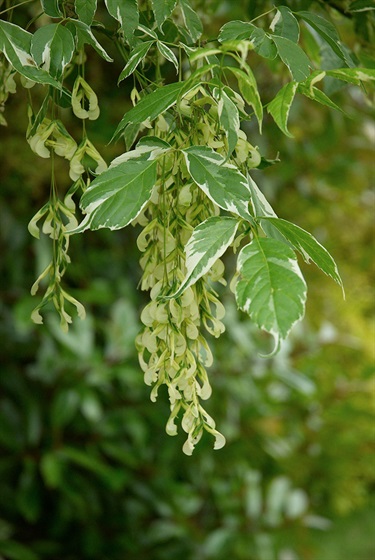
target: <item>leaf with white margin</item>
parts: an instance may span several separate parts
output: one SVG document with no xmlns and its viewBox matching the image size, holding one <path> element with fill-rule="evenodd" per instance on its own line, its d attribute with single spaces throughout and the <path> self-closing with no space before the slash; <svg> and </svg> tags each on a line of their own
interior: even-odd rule
<svg viewBox="0 0 375 560">
<path fill-rule="evenodd" d="M 249 66 L 246 64 L 246 72 L 239 68 L 233 66 L 229 66 L 226 68 L 235 75 L 237 79 L 240 92 L 247 104 L 253 107 L 255 115 L 258 121 L 260 134 L 262 131 L 263 107 L 258 90 L 255 78 Z"/>
<path fill-rule="evenodd" d="M 271 38 L 275 44 L 279 55 L 281 59 L 288 68 L 294 80 L 298 82 L 306 79 L 310 73 L 311 62 L 305 53 L 299 45 L 284 37 L 280 37 L 276 35 L 272 35 Z"/>
<path fill-rule="evenodd" d="M 154 14 L 156 24 L 160 30 L 162 30 L 162 26 L 164 22 L 171 14 L 174 9 L 176 4 L 176 0 L 151 0 L 152 9 Z"/>
<path fill-rule="evenodd" d="M 249 187 L 251 194 L 251 199 L 254 213 L 257 218 L 264 217 L 272 217 L 277 218 L 277 214 L 276 214 L 264 195 L 250 175 L 248 174 L 247 178 Z M 263 230 L 267 237 L 271 237 L 280 241 L 287 243 L 285 238 L 272 224 L 267 221 L 265 221 L 260 223 Z"/>
<path fill-rule="evenodd" d="M 131 159 L 109 168 L 96 178 L 94 180 L 82 196 L 80 206 L 87 215 L 78 227 L 66 233 L 71 234 L 80 233 L 88 229 L 94 230 L 106 227 L 112 230 L 123 228 L 137 217 L 149 200 L 157 178 L 157 160 L 152 157 L 152 151 L 140 158 Z"/>
<path fill-rule="evenodd" d="M 121 73 L 118 79 L 118 84 L 124 79 L 134 72 L 137 67 L 140 63 L 146 56 L 151 46 L 156 42 L 153 40 L 149 41 L 143 42 L 136 46 L 131 53 L 128 61 Z"/>
<path fill-rule="evenodd" d="M 53 18 L 58 18 L 63 17 L 63 15 L 59 7 L 59 1 L 57 0 L 41 0 L 42 9 L 44 10 L 45 14 L 46 14 Z"/>
<path fill-rule="evenodd" d="M 313 235 L 296 225 L 283 219 L 269 216 L 261 218 L 261 221 L 265 220 L 279 230 L 282 234 L 292 245 L 296 250 L 300 252 L 306 263 L 313 261 L 323 272 L 329 276 L 343 288 L 343 284 L 335 262 L 333 258 L 327 250 L 315 239 Z"/>
<path fill-rule="evenodd" d="M 353 0 L 350 4 L 348 10 L 350 12 L 363 12 L 368 11 L 375 10 L 375 6 L 373 0 Z"/>
<path fill-rule="evenodd" d="M 182 14 L 186 28 L 192 39 L 194 43 L 201 37 L 203 30 L 203 26 L 201 21 L 199 17 L 192 7 L 188 0 L 179 0 L 179 4 L 181 8 Z"/>
<path fill-rule="evenodd" d="M 278 126 L 287 137 L 294 137 L 289 131 L 287 127 L 287 123 L 290 110 L 292 104 L 298 87 L 298 82 L 294 81 L 288 83 L 280 90 L 272 101 L 268 104 L 267 109 L 268 113 L 271 115 Z"/>
<path fill-rule="evenodd" d="M 78 17 L 81 21 L 90 26 L 92 23 L 96 12 L 97 6 L 97 0 L 75 0 L 75 10 Z"/>
<path fill-rule="evenodd" d="M 343 68 L 330 70 L 326 70 L 325 73 L 326 75 L 343 81 L 357 85 L 361 85 L 361 82 L 375 81 L 375 69 L 371 68 L 364 68 L 360 67 L 358 68 Z"/>
<path fill-rule="evenodd" d="M 74 19 L 69 19 L 67 25 L 66 25 L 74 35 L 76 35 L 77 44 L 77 48 L 80 49 L 83 45 L 88 44 L 95 49 L 95 50 L 102 58 L 108 62 L 113 62 L 113 60 L 98 41 L 92 32 L 90 27 L 85 23 L 81 21 Z"/>
<path fill-rule="evenodd" d="M 218 39 L 221 42 L 236 40 L 247 39 L 251 41 L 255 51 L 261 56 L 273 60 L 277 55 L 277 51 L 276 47 L 272 41 L 272 36 L 268 34 L 262 29 L 252 24 L 252 23 L 235 20 L 227 23 L 221 28 Z"/>
<path fill-rule="evenodd" d="M 256 237 L 240 251 L 238 258 L 237 267 L 240 277 L 236 287 L 236 300 L 239 307 L 248 314 L 258 327 L 273 335 L 276 342 L 276 348 L 279 347 L 280 339 L 286 338 L 293 325 L 304 316 L 307 287 L 298 265 L 296 256 L 293 250 L 285 244 L 274 239 Z"/>
<path fill-rule="evenodd" d="M 299 36 L 299 25 L 297 20 L 289 8 L 285 6 L 278 6 L 276 14 L 270 25 L 270 29 L 275 33 L 273 34 L 280 36 L 285 37 L 298 44 Z"/>
<path fill-rule="evenodd" d="M 246 178 L 242 175 L 234 165 L 226 163 L 224 157 L 217 153 L 212 148 L 201 146 L 193 146 L 181 151 L 184 155 L 189 173 L 194 181 L 211 200 L 223 209 L 233 213 L 253 223 L 253 218 L 249 212 L 250 192 Z"/>
<path fill-rule="evenodd" d="M 339 111 L 343 113 L 345 112 L 336 104 L 321 90 L 313 86 L 307 87 L 303 83 L 299 83 L 298 88 L 298 92 L 307 97 L 323 105 Z"/>
<path fill-rule="evenodd" d="M 167 45 L 160 41 L 157 42 L 157 47 L 160 53 L 163 57 L 169 61 L 174 65 L 176 69 L 176 73 L 178 73 L 179 65 L 178 61 L 174 53 L 173 52 Z"/>
<path fill-rule="evenodd" d="M 352 61 L 348 57 L 344 49 L 341 44 L 339 35 L 334 25 L 324 18 L 319 15 L 306 11 L 301 11 L 294 13 L 299 17 L 305 21 L 309 25 L 326 41 L 338 57 L 350 66 L 352 66 Z"/>
<path fill-rule="evenodd" d="M 64 25 L 52 23 L 37 29 L 32 38 L 31 45 L 31 53 L 37 65 L 47 71 L 53 77 L 57 79 L 61 78 L 64 70 L 71 60 L 75 50 L 75 42 L 72 34 Z"/>
<path fill-rule="evenodd" d="M 116 19 L 120 23 L 126 39 L 129 41 L 133 38 L 134 32 L 137 28 L 139 23 L 139 13 L 137 0 L 105 0 L 106 7 L 110 15 Z"/>
<path fill-rule="evenodd" d="M 167 142 L 157 137 L 153 136 L 147 136 L 142 138 L 141 138 L 137 144 L 135 149 L 128 151 L 112 160 L 109 169 L 115 167 L 120 164 L 131 159 L 145 158 L 148 153 L 148 159 L 155 159 L 165 153 L 171 149 L 171 145 Z"/>
<path fill-rule="evenodd" d="M 231 99 L 228 96 L 223 89 L 213 88 L 213 97 L 218 101 L 218 114 L 220 123 L 225 132 L 227 138 L 228 146 L 227 159 L 232 154 L 236 146 L 238 139 L 238 135 L 240 128 L 240 122 L 238 109 Z"/>
<path fill-rule="evenodd" d="M 5 56 L 14 69 L 22 75 L 31 80 L 39 83 L 52 85 L 54 87 L 61 89 L 61 85 L 44 70 L 37 68 L 36 64 L 30 52 L 31 42 L 33 35 L 18 26 L 8 22 L 0 20 L 0 52 L 3 52 Z"/>
<path fill-rule="evenodd" d="M 113 140 L 119 137 L 128 123 L 142 123 L 148 119 L 153 120 L 157 118 L 161 114 L 175 104 L 179 95 L 186 86 L 186 82 L 176 82 L 161 87 L 142 98 L 137 105 L 128 111 L 124 116 L 117 127 L 112 139 Z"/>
<path fill-rule="evenodd" d="M 187 271 L 184 279 L 177 292 L 165 299 L 178 298 L 185 290 L 207 273 L 214 264 L 224 253 L 228 247 L 232 244 L 239 225 L 239 220 L 231 217 L 217 216 L 215 217 L 210 217 L 195 228 L 188 242 L 185 247 L 186 259 L 186 267 Z"/>
</svg>

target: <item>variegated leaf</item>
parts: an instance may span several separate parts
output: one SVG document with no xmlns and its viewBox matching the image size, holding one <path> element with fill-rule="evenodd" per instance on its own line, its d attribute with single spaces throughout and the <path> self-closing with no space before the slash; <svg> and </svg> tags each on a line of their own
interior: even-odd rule
<svg viewBox="0 0 375 560">
<path fill-rule="evenodd" d="M 277 48 L 277 51 L 281 59 L 288 68 L 293 78 L 293 80 L 298 82 L 304 80 L 309 76 L 311 63 L 304 51 L 295 43 L 289 39 L 273 35 L 271 37 Z"/>
<path fill-rule="evenodd" d="M 181 8 L 186 28 L 192 39 L 194 43 L 201 37 L 203 29 L 202 23 L 199 17 L 190 4 L 189 0 L 179 0 L 179 4 Z"/>
<path fill-rule="evenodd" d="M 214 88 L 213 93 L 214 97 L 218 102 L 218 111 L 219 121 L 225 133 L 228 143 L 227 159 L 232 154 L 236 146 L 238 139 L 238 135 L 240 128 L 239 112 L 236 106 L 223 89 Z"/>
<path fill-rule="evenodd" d="M 58 18 L 63 17 L 63 15 L 60 9 L 58 0 L 41 0 L 41 3 L 43 11 L 49 16 L 53 18 Z"/>
<path fill-rule="evenodd" d="M 247 39 L 251 41 L 256 52 L 261 56 L 272 60 L 276 57 L 277 53 L 276 47 L 271 40 L 271 36 L 262 29 L 252 24 L 252 23 L 235 20 L 227 23 L 222 27 L 218 38 L 220 42 L 235 40 Z"/>
<path fill-rule="evenodd" d="M 321 104 L 341 112 L 345 112 L 336 104 L 321 90 L 313 86 L 308 87 L 303 83 L 299 83 L 297 92 Z"/>
<path fill-rule="evenodd" d="M 298 43 L 299 37 L 299 25 L 297 20 L 290 9 L 285 6 L 278 6 L 276 14 L 274 18 L 271 23 L 270 27 L 274 34 L 280 36 L 285 37 L 293 42 Z"/>
<path fill-rule="evenodd" d="M 335 26 L 330 22 L 321 16 L 308 11 L 300 11 L 295 14 L 302 19 L 316 31 L 329 45 L 338 57 L 351 67 L 353 62 L 348 57 L 344 49 L 341 44 L 339 36 Z"/>
<path fill-rule="evenodd" d="M 271 224 L 286 238 L 295 249 L 300 252 L 306 263 L 313 261 L 322 271 L 333 279 L 343 288 L 343 284 L 335 262 L 333 258 L 327 250 L 315 239 L 313 235 L 292 223 L 280 218 L 268 216 L 260 219 Z"/>
<path fill-rule="evenodd" d="M 106 7 L 110 15 L 116 19 L 120 23 L 126 39 L 131 42 L 133 38 L 134 32 L 137 28 L 139 23 L 139 13 L 137 0 L 105 0 Z"/>
<path fill-rule="evenodd" d="M 61 88 L 60 84 L 44 70 L 37 67 L 35 62 L 30 52 L 32 39 L 33 35 L 18 26 L 8 22 L 0 20 L 0 52 L 3 52 L 5 56 L 14 69 L 23 76 L 38 83 L 47 84 L 57 88 Z"/>
<path fill-rule="evenodd" d="M 113 139 L 118 138 L 122 133 L 125 127 L 129 123 L 142 123 L 148 119 L 152 121 L 169 108 L 176 103 L 178 97 L 181 92 L 186 86 L 186 82 L 177 82 L 158 88 L 158 89 L 142 98 L 137 105 L 128 111 L 121 120 L 114 134 Z"/>
<path fill-rule="evenodd" d="M 253 107 L 256 118 L 257 118 L 260 132 L 262 131 L 263 107 L 258 90 L 255 78 L 249 66 L 246 64 L 246 72 L 239 68 L 232 66 L 226 67 L 237 77 L 239 89 L 243 97 L 247 104 Z"/>
<path fill-rule="evenodd" d="M 133 150 L 127 151 L 123 154 L 115 158 L 111 163 L 109 169 L 131 159 L 155 159 L 162 155 L 167 153 L 171 149 L 171 145 L 165 141 L 155 136 L 146 136 L 141 138 Z"/>
<path fill-rule="evenodd" d="M 97 0 L 75 0 L 75 10 L 79 19 L 80 20 L 89 26 L 92 24 L 95 14 L 97 7 Z"/>
<path fill-rule="evenodd" d="M 242 217 L 251 222 L 254 220 L 249 212 L 250 192 L 246 178 L 241 174 L 235 166 L 225 163 L 225 159 L 219 154 L 209 147 L 197 146 L 193 146 L 182 151 L 185 157 L 189 173 L 194 181 L 209 198 L 221 208 Z"/>
<path fill-rule="evenodd" d="M 60 79 L 66 66 L 71 61 L 75 48 L 75 42 L 72 34 L 64 25 L 52 23 L 37 29 L 32 38 L 31 45 L 31 53 L 37 65 L 41 67 L 56 79 Z"/>
<path fill-rule="evenodd" d="M 157 47 L 161 55 L 175 66 L 176 70 L 177 74 L 178 73 L 179 65 L 178 61 L 174 53 L 173 52 L 167 45 L 160 41 L 157 42 Z"/>
<path fill-rule="evenodd" d="M 108 228 L 112 230 L 123 228 L 137 217 L 149 200 L 157 177 L 156 173 L 157 163 L 156 159 L 145 159 L 128 160 L 106 170 L 92 182 L 81 198 L 81 209 L 87 214 L 83 221 L 74 229 L 66 232 L 70 234 L 80 233 L 88 229 L 94 230 L 102 228 Z"/>
<path fill-rule="evenodd" d="M 83 45 L 88 44 L 93 47 L 98 54 L 105 60 L 108 62 L 113 62 L 113 60 L 98 41 L 91 30 L 91 28 L 85 23 L 76 19 L 69 19 L 67 26 L 72 33 L 76 36 L 77 48 L 80 49 Z"/>
<path fill-rule="evenodd" d="M 278 348 L 280 339 L 285 339 L 293 325 L 303 317 L 304 313 L 307 289 L 294 252 L 290 247 L 283 243 L 273 239 L 256 237 L 240 251 L 237 266 L 240 278 L 236 286 L 236 298 L 239 308 L 248 313 L 257 326 L 273 335 Z"/>
<path fill-rule="evenodd" d="M 159 29 L 162 29 L 162 26 L 165 21 L 171 14 L 175 7 L 177 0 L 151 0 L 152 9 L 153 11 L 156 23 Z"/>
<path fill-rule="evenodd" d="M 118 81 L 119 83 L 133 73 L 142 60 L 145 58 L 150 48 L 154 43 L 156 41 L 152 40 L 150 41 L 146 41 L 141 43 L 135 47 L 131 53 L 128 61 L 126 65 L 120 74 Z"/>
<path fill-rule="evenodd" d="M 182 283 L 177 292 L 168 298 L 179 297 L 187 288 L 195 283 L 200 278 L 209 271 L 214 264 L 224 253 L 233 241 L 239 224 L 239 219 L 228 217 L 218 216 L 209 218 L 195 228 L 185 248 L 186 258 L 186 266 L 187 270 L 185 278 Z"/>
<path fill-rule="evenodd" d="M 268 105 L 267 110 L 272 116 L 274 120 L 283 133 L 290 137 L 294 137 L 289 131 L 287 125 L 288 118 L 291 106 L 293 102 L 298 86 L 298 82 L 289 82 L 280 90 L 276 96 Z"/>
</svg>

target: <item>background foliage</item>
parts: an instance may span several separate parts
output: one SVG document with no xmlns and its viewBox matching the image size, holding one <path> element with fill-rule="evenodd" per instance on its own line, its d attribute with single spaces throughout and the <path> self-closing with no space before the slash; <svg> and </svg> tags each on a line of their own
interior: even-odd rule
<svg viewBox="0 0 375 560">
<path fill-rule="evenodd" d="M 261 136 L 251 128 L 252 142 L 272 159 L 279 153 L 282 162 L 256 176 L 280 215 L 310 230 L 334 254 L 342 273 L 347 296 L 343 303 L 339 288 L 309 266 L 304 268 L 310 292 L 307 319 L 295 330 L 280 354 L 268 361 L 258 356 L 267 343 L 236 310 L 229 293 L 224 292 L 227 331 L 214 350 L 217 358 L 211 373 L 215 390 L 207 408 L 220 422 L 229 444 L 216 453 L 204 439 L 192 458 L 181 455 L 182 436 L 167 438 L 164 426 L 168 408 L 166 393 L 151 405 L 136 358 L 134 338 L 139 329 L 138 318 L 144 295 L 135 289 L 139 278 L 134 229 L 89 233 L 74 238 L 69 282 L 74 294 L 88 306 L 88 318 L 63 334 L 53 313 L 42 327 L 34 327 L 29 318 L 34 303 L 28 290 L 49 249 L 31 239 L 26 228 L 31 216 L 43 203 L 49 184 L 49 165 L 37 160 L 24 139 L 26 124 L 26 94 L 18 84 L 18 95 L 9 97 L 6 110 L 8 128 L 2 128 L 0 140 L 1 198 L 1 310 L 2 372 L 0 378 L 0 556 L 8 560 L 167 559 L 183 556 L 190 559 L 289 560 L 337 560 L 345 556 L 358 560 L 371 560 L 375 551 L 372 535 L 373 446 L 374 318 L 372 253 L 374 193 L 371 189 L 372 113 L 362 96 L 348 88 L 334 92 L 350 116 L 332 112 L 301 99 L 292 109 L 290 127 L 298 141 L 285 138 L 269 119 Z M 122 67 L 111 69 L 97 59 L 90 79 L 101 98 L 102 117 L 90 126 L 90 134 L 109 162 L 119 148 L 106 145 L 128 102 L 126 88 L 114 92 L 108 88 L 107 72 L 114 72 L 114 83 Z M 359 12 L 349 18 L 342 13 L 348 3 L 341 2 L 330 12 L 344 40 L 370 64 L 366 47 L 371 38 L 368 13 Z M 236 16 L 230 3 L 212 1 L 208 3 L 218 16 L 205 18 L 213 34 L 230 18 L 249 19 L 264 10 L 264 2 L 245 2 Z M 33 3 L 14 12 L 23 25 L 38 11 Z M 314 10 L 320 2 L 287 2 L 291 8 Z M 270 73 L 264 72 L 263 89 L 272 97 Z M 62 183 L 67 170 L 62 162 Z"/>
</svg>

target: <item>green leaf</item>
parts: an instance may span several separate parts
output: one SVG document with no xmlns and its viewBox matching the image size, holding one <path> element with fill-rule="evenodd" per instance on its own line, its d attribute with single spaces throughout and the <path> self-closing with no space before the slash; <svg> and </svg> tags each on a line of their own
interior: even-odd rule
<svg viewBox="0 0 375 560">
<path fill-rule="evenodd" d="M 123 136 L 125 143 L 126 149 L 129 151 L 132 147 L 135 142 L 140 131 L 141 124 L 137 123 L 128 123 L 125 127 L 123 132 Z"/>
<path fill-rule="evenodd" d="M 179 66 L 178 61 L 175 55 L 171 49 L 166 45 L 160 41 L 157 42 L 157 47 L 161 55 L 165 58 L 171 62 L 172 62 L 176 69 L 177 74 L 178 72 Z"/>
<path fill-rule="evenodd" d="M 239 308 L 248 313 L 257 326 L 273 335 L 278 348 L 280 339 L 285 339 L 293 325 L 304 316 L 307 287 L 299 268 L 294 251 L 287 245 L 274 239 L 264 238 L 255 238 L 242 249 L 239 255 L 237 267 L 240 275 L 240 279 L 236 286 L 236 298 Z"/>
<path fill-rule="evenodd" d="M 271 60 L 275 58 L 277 54 L 277 51 L 270 37 L 263 29 L 253 26 L 254 28 L 252 32 L 249 40 L 253 43 L 254 49 L 259 55 L 263 57 Z"/>
<path fill-rule="evenodd" d="M 218 111 L 219 121 L 225 133 L 228 143 L 227 159 L 232 154 L 236 146 L 238 139 L 238 135 L 240 128 L 240 123 L 238 110 L 236 106 L 223 89 L 214 88 L 213 93 L 214 97 L 218 102 Z"/>
<path fill-rule="evenodd" d="M 336 104 L 322 91 L 314 86 L 310 87 L 307 86 L 302 83 L 299 83 L 297 92 L 321 104 L 341 112 L 345 112 Z"/>
<path fill-rule="evenodd" d="M 284 37 L 279 37 L 273 34 L 272 39 L 276 45 L 279 56 L 288 68 L 292 76 L 294 81 L 303 81 L 309 76 L 311 63 L 304 51 L 294 42 Z"/>
<path fill-rule="evenodd" d="M 142 123 L 148 119 L 153 120 L 169 108 L 176 103 L 178 96 L 186 85 L 186 82 L 176 82 L 159 88 L 151 93 L 142 98 L 138 104 L 126 113 L 120 122 L 114 134 L 113 139 L 118 138 L 128 123 Z"/>
<path fill-rule="evenodd" d="M 299 26 L 298 21 L 293 14 L 289 8 L 285 6 L 278 6 L 276 14 L 270 26 L 271 30 L 277 35 L 289 39 L 295 43 L 298 43 L 299 37 Z"/>
<path fill-rule="evenodd" d="M 246 179 L 238 170 L 235 166 L 225 163 L 225 159 L 219 154 L 209 147 L 197 146 L 193 146 L 182 151 L 185 157 L 189 173 L 194 181 L 209 198 L 221 208 L 242 217 L 252 223 L 253 219 L 249 212 L 250 193 Z"/>
<path fill-rule="evenodd" d="M 48 452 L 43 455 L 40 461 L 40 469 L 45 483 L 47 487 L 52 488 L 57 488 L 61 485 L 63 478 L 63 465 L 61 459 L 58 452 Z"/>
<path fill-rule="evenodd" d="M 177 0 L 151 0 L 152 9 L 154 14 L 156 24 L 161 31 L 162 26 L 165 21 L 171 14 L 175 7 Z"/>
<path fill-rule="evenodd" d="M 311 26 L 330 46 L 335 53 L 345 62 L 349 65 L 353 65 L 348 58 L 341 44 L 340 39 L 335 26 L 324 18 L 311 12 L 301 11 L 295 13 L 298 16 Z"/>
<path fill-rule="evenodd" d="M 110 15 L 116 19 L 120 23 L 126 39 L 131 42 L 134 36 L 134 32 L 137 28 L 139 24 L 139 16 L 137 0 L 105 0 L 106 7 Z"/>
<path fill-rule="evenodd" d="M 32 38 L 31 45 L 31 53 L 38 66 L 42 66 L 53 78 L 60 79 L 66 66 L 71 60 L 75 50 L 75 43 L 72 33 L 64 26 L 60 24 L 50 24 L 37 29 Z"/>
<path fill-rule="evenodd" d="M 296 250 L 300 252 L 306 263 L 313 261 L 323 272 L 329 276 L 343 288 L 343 283 L 334 260 L 328 251 L 309 233 L 298 226 L 283 219 L 275 217 L 265 217 L 260 220 L 267 220 L 267 222 L 273 224 L 292 245 Z"/>
<path fill-rule="evenodd" d="M 219 34 L 218 39 L 221 43 L 228 41 L 245 39 L 249 39 L 254 27 L 252 23 L 244 22 L 238 20 L 234 20 L 227 23 L 221 28 Z"/>
<path fill-rule="evenodd" d="M 169 299 L 179 297 L 187 288 L 195 283 L 200 278 L 207 273 L 217 260 L 223 255 L 226 250 L 233 242 L 239 223 L 237 218 L 218 216 L 209 218 L 195 228 L 188 242 L 185 247 L 187 272 L 185 277 L 177 292 L 167 298 Z"/>
<path fill-rule="evenodd" d="M 97 0 L 75 0 L 75 10 L 78 17 L 81 21 L 89 26 L 92 24 L 96 12 L 97 6 Z"/>
<path fill-rule="evenodd" d="M 154 44 L 155 40 L 143 42 L 138 45 L 133 49 L 131 53 L 128 61 L 126 65 L 120 74 L 118 80 L 118 84 L 124 79 L 131 75 L 140 63 L 146 56 L 150 48 Z"/>
<path fill-rule="evenodd" d="M 25 546 L 7 537 L 6 540 L 1 539 L 0 544 L 0 552 L 2 556 L 8 560 L 41 560 L 41 557 L 32 551 L 30 550 L 29 546 Z"/>
<path fill-rule="evenodd" d="M 108 62 L 113 62 L 113 60 L 107 53 L 100 43 L 97 40 L 90 28 L 87 24 L 81 21 L 74 19 L 69 19 L 67 26 L 72 33 L 74 29 L 75 31 L 77 39 L 77 47 L 80 48 L 84 45 L 88 44 L 93 47 L 98 54 L 105 60 Z"/>
<path fill-rule="evenodd" d="M 60 84 L 44 70 L 37 68 L 30 52 L 32 38 L 32 34 L 13 24 L 5 21 L 0 20 L 0 52 L 3 52 L 9 62 L 17 72 L 29 79 L 39 83 L 52 85 L 54 87 L 61 88 Z"/>
<path fill-rule="evenodd" d="M 281 89 L 273 100 L 268 104 L 267 109 L 268 113 L 270 113 L 278 126 L 286 136 L 293 137 L 293 136 L 289 131 L 287 127 L 287 123 L 291 105 L 294 99 L 298 86 L 298 82 L 290 82 Z"/>
<path fill-rule="evenodd" d="M 349 12 L 362 12 L 366 11 L 375 10 L 375 5 L 373 0 L 356 0 L 351 2 L 348 9 Z"/>
<path fill-rule="evenodd" d="M 184 21 L 186 28 L 192 39 L 194 43 L 201 37 L 203 30 L 202 22 L 197 14 L 193 9 L 189 1 L 187 0 L 179 0 L 179 4 L 181 8 Z"/>
<path fill-rule="evenodd" d="M 250 68 L 248 67 L 245 72 L 239 68 L 231 66 L 228 66 L 227 69 L 231 71 L 235 75 L 237 79 L 240 92 L 247 104 L 253 107 L 256 118 L 257 117 L 260 133 L 262 129 L 263 111 L 263 107 L 258 90 L 255 78 Z"/>
<path fill-rule="evenodd" d="M 53 18 L 58 18 L 63 17 L 63 15 L 59 7 L 59 1 L 57 0 L 41 0 L 41 3 L 43 11 L 48 15 Z"/>
<path fill-rule="evenodd" d="M 249 39 L 253 44 L 254 50 L 261 56 L 266 58 L 273 59 L 277 56 L 277 51 L 269 35 L 259 28 L 250 23 L 235 20 L 226 24 L 221 28 L 218 39 L 221 42 L 234 40 Z"/>
</svg>

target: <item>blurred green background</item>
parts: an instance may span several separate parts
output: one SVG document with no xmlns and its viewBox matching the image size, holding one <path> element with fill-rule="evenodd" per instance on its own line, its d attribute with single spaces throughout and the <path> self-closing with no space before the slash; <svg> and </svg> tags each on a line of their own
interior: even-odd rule
<svg viewBox="0 0 375 560">
<path fill-rule="evenodd" d="M 28 290 L 49 255 L 49 239 L 33 240 L 27 232 L 27 223 L 49 195 L 50 161 L 38 159 L 25 141 L 27 92 L 19 85 L 17 94 L 9 97 L 5 115 L 9 126 L 0 130 L 1 323 L 0 428 L 0 559 L 13 560 L 166 560 L 183 557 L 189 560 L 375 560 L 374 472 L 374 217 L 375 193 L 373 188 L 374 124 L 370 105 L 360 91 L 348 88 L 333 91 L 336 85 L 330 84 L 332 96 L 347 113 L 331 112 L 302 98 L 297 100 L 291 112 L 290 129 L 296 138 L 288 139 L 267 119 L 261 137 L 251 122 L 247 130 L 253 144 L 260 147 L 264 156 L 273 159 L 279 154 L 281 163 L 253 175 L 280 216 L 293 221 L 314 234 L 335 257 L 344 280 L 346 301 L 336 285 L 312 266 L 301 264 L 309 286 L 307 316 L 294 330 L 279 354 L 270 360 L 258 356 L 269 349 L 269 342 L 237 311 L 229 289 L 221 293 L 227 309 L 225 334 L 212 344 L 216 360 L 210 372 L 214 394 L 206 406 L 227 438 L 227 446 L 214 453 L 209 438 L 204 438 L 190 458 L 182 454 L 183 433 L 172 439 L 164 432 L 169 410 L 167 394 L 162 392 L 153 405 L 135 354 L 134 339 L 140 326 L 138 316 L 148 296 L 136 289 L 141 274 L 135 242 L 137 229 L 89 232 L 71 239 L 72 264 L 65 277 L 72 293 L 87 306 L 88 319 L 75 322 L 68 334 L 63 333 L 52 311 L 42 327 L 33 325 L 29 315 L 36 302 Z M 88 66 L 89 80 L 100 97 L 101 117 L 88 128 L 90 138 L 108 160 L 122 152 L 122 145 L 107 145 L 115 127 L 128 105 L 128 84 L 118 90 L 115 84 L 123 65 L 102 63 L 91 51 Z M 204 7 L 216 10 L 216 18 L 206 19 L 213 32 L 230 18 L 250 18 L 260 13 L 268 2 L 243 2 L 235 8 L 228 3 L 210 1 Z M 366 37 L 358 32 L 362 21 L 340 17 L 338 10 L 332 12 L 344 40 L 368 63 Z M 254 57 L 252 64 L 265 103 L 275 94 L 283 79 Z M 62 193 L 69 187 L 66 164 L 59 161 L 58 186 Z M 63 120 L 78 139 L 80 132 L 68 111 Z M 315 9 L 316 2 L 286 2 L 297 9 Z M 18 15 L 26 21 L 33 15 L 33 5 Z M 235 264 L 228 257 L 226 263 L 229 276 Z M 37 102 L 43 93 L 34 87 L 33 96 Z"/>
</svg>

